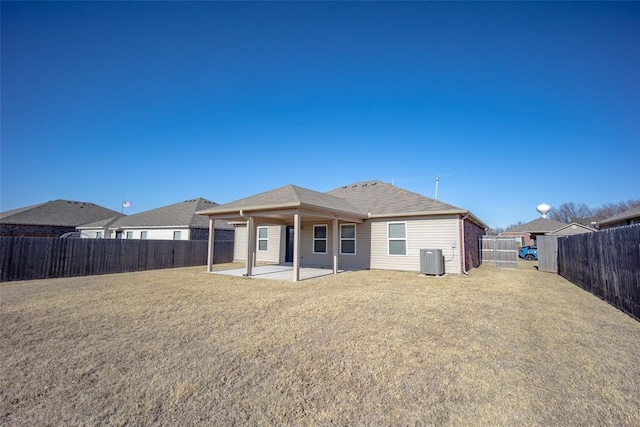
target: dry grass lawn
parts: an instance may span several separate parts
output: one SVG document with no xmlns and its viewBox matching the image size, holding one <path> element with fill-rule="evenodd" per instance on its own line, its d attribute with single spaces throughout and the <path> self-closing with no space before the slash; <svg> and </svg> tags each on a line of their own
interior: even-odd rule
<svg viewBox="0 0 640 427">
<path fill-rule="evenodd" d="M 205 274 L 204 267 L 0 284 L 1 353 L 0 384 L 0 424 L 9 426 L 68 425 L 425 425 L 591 425 L 640 426 L 640 323 L 558 276 L 530 269 L 500 270 L 485 265 L 466 276 L 422 277 L 415 273 L 387 271 L 352 272 L 296 283 Z"/>
</svg>

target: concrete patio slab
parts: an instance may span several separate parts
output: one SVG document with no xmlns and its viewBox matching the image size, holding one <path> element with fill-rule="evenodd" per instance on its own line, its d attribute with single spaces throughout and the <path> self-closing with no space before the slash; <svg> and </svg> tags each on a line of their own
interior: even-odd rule
<svg viewBox="0 0 640 427">
<path fill-rule="evenodd" d="M 251 278 L 293 281 L 293 266 L 279 264 L 277 265 L 264 265 L 253 267 L 253 272 Z M 324 276 L 333 274 L 333 270 L 328 268 L 322 268 L 300 267 L 300 281 Z M 244 276 L 247 269 L 243 268 L 213 271 L 212 274 L 228 275 L 240 277 Z M 346 270 L 338 270 L 338 274 L 343 272 Z"/>
</svg>

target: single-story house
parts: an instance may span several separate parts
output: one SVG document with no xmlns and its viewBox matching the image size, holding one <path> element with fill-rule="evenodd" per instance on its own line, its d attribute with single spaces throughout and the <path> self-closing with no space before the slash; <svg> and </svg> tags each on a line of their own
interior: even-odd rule
<svg viewBox="0 0 640 427">
<path fill-rule="evenodd" d="M 537 236 L 544 235 L 561 229 L 570 224 L 568 224 L 555 220 L 543 217 L 541 217 L 534 220 L 516 227 L 506 232 L 499 233 L 499 236 L 513 236 L 519 246 L 526 246 L 535 245 Z"/>
<path fill-rule="evenodd" d="M 115 219 L 100 221 L 77 228 L 81 233 L 81 237 L 88 238 L 148 239 L 153 240 L 209 240 L 209 221 L 207 217 L 198 215 L 197 211 L 209 209 L 220 205 L 206 199 L 199 197 L 182 202 Z M 224 221 L 215 221 L 216 238 L 227 240 L 233 240 L 234 226 Z"/>
<path fill-rule="evenodd" d="M 640 223 L 640 206 L 636 206 L 619 214 L 606 219 L 598 223 L 599 228 L 603 229 L 623 226 L 627 225 L 638 224 Z"/>
<path fill-rule="evenodd" d="M 564 226 L 558 229 L 548 233 L 545 235 L 554 236 L 567 236 L 579 234 L 590 233 L 597 231 L 597 230 L 593 228 L 576 222 L 572 222 L 572 223 L 564 225 Z"/>
<path fill-rule="evenodd" d="M 380 181 L 356 182 L 324 193 L 292 185 L 282 187 L 198 212 L 209 217 L 211 225 L 214 220 L 228 221 L 236 225 L 234 260 L 246 262 L 246 276 L 251 276 L 256 262 L 289 263 L 293 264 L 293 281 L 300 280 L 300 267 L 332 268 L 335 275 L 339 269 L 380 269 L 421 271 L 421 249 L 438 249 L 442 251 L 445 273 L 461 274 L 480 264 L 479 239 L 489 227 L 469 211 Z M 213 242 L 210 238 L 208 270 L 212 272 Z"/>
<path fill-rule="evenodd" d="M 109 218 L 119 218 L 125 216 L 118 212 L 89 202 L 65 200 L 59 199 L 0 213 L 0 236 L 48 237 L 59 237 L 66 233 L 75 232 L 77 227 L 98 221 L 102 221 Z"/>
</svg>

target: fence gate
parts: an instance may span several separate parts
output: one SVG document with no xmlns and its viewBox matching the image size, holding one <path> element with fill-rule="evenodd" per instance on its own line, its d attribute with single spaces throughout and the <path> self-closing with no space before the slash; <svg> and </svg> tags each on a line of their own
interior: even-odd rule
<svg viewBox="0 0 640 427">
<path fill-rule="evenodd" d="M 536 240 L 537 244 L 539 260 L 538 266 L 538 270 L 547 272 L 558 273 L 558 236 L 538 236 Z"/>
<path fill-rule="evenodd" d="M 480 242 L 481 252 L 481 262 L 493 265 L 500 268 L 508 268 L 517 269 L 517 259 L 516 242 L 513 237 L 485 236 L 481 236 Z"/>
</svg>

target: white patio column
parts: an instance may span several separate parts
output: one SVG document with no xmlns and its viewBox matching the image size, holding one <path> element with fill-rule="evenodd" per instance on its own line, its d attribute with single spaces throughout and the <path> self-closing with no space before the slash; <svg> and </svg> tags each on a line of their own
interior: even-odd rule
<svg viewBox="0 0 640 427">
<path fill-rule="evenodd" d="M 246 271 L 245 275 L 248 277 L 252 276 L 252 272 L 254 264 L 255 248 L 255 221 L 253 217 L 249 216 L 247 223 L 247 246 L 246 267 Z"/>
<path fill-rule="evenodd" d="M 208 251 L 207 272 L 213 272 L 214 256 L 214 219 L 210 217 L 209 222 L 209 228 Z"/>
<path fill-rule="evenodd" d="M 332 244 L 333 266 L 333 274 L 337 274 L 338 270 L 338 253 L 339 249 L 338 234 L 338 221 L 337 217 L 334 217 L 333 222 L 333 234 Z"/>
<path fill-rule="evenodd" d="M 300 244 L 300 214 L 296 213 L 294 216 L 294 236 L 293 259 L 293 281 L 295 282 L 299 281 L 300 275 L 300 252 L 299 248 Z"/>
</svg>

